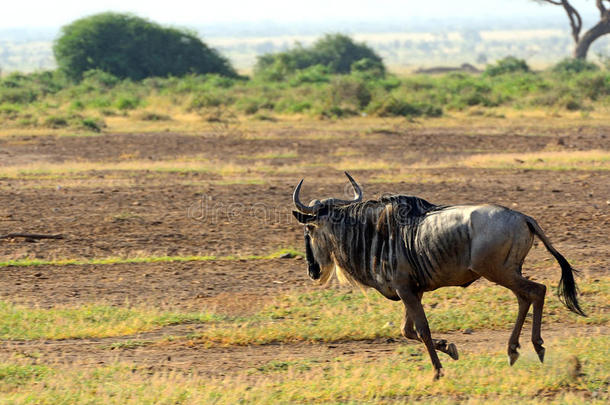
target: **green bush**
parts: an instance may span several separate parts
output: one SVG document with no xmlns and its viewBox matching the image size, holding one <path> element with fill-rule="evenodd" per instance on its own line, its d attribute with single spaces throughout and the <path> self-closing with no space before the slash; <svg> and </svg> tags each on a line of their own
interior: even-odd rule
<svg viewBox="0 0 610 405">
<path fill-rule="evenodd" d="M 382 60 L 368 45 L 355 43 L 350 37 L 340 34 L 328 34 L 315 42 L 311 48 L 305 48 L 298 44 L 294 49 L 284 52 L 273 54 L 266 54 L 259 57 L 254 68 L 255 74 L 268 80 L 279 81 L 285 80 L 295 72 L 318 65 L 326 67 L 329 73 L 346 74 L 351 72 L 353 68 L 360 72 L 367 71 L 375 71 L 381 76 L 386 72 Z"/>
<path fill-rule="evenodd" d="M 141 101 L 139 97 L 127 95 L 121 95 L 117 100 L 115 103 L 115 107 L 119 109 L 120 110 L 131 110 L 136 108 L 140 105 Z"/>
<path fill-rule="evenodd" d="M 385 74 L 385 68 L 381 60 L 374 60 L 366 57 L 356 61 L 351 64 L 350 71 L 358 74 L 363 75 L 369 78 L 382 78 Z"/>
<path fill-rule="evenodd" d="M 21 111 L 21 107 L 15 104 L 3 104 L 1 105 L 0 106 L 0 117 L 3 117 L 9 119 L 15 119 L 20 115 Z"/>
<path fill-rule="evenodd" d="M 153 112 L 146 112 L 137 117 L 141 120 L 146 121 L 168 121 L 172 118 L 168 115 L 155 113 Z"/>
<path fill-rule="evenodd" d="M 599 67 L 596 65 L 583 59 L 566 58 L 556 64 L 552 67 L 552 71 L 556 73 L 565 74 L 571 74 L 585 72 L 598 71 Z"/>
<path fill-rule="evenodd" d="M 390 98 L 373 107 L 372 112 L 379 116 L 384 117 L 398 116 L 413 117 L 425 116 L 426 117 L 438 117 L 442 115 L 442 108 L 440 107 L 423 102 L 409 102 L 395 98 Z"/>
<path fill-rule="evenodd" d="M 317 64 L 298 71 L 293 76 L 290 81 L 290 86 L 297 87 L 306 83 L 328 83 L 331 79 L 331 75 L 329 74 L 329 70 L 326 66 Z"/>
<path fill-rule="evenodd" d="M 0 91 L 0 103 L 23 104 L 27 104 L 32 102 L 36 100 L 38 96 L 32 89 L 28 88 L 2 88 Z"/>
<path fill-rule="evenodd" d="M 198 109 L 212 107 L 217 107 L 223 105 L 223 99 L 219 95 L 213 94 L 209 94 L 205 93 L 203 94 L 199 94 L 195 96 L 191 101 L 189 105 L 189 109 L 193 110 L 194 109 Z"/>
<path fill-rule="evenodd" d="M 70 79 L 81 80 L 87 71 L 97 69 L 121 78 L 129 78 L 139 80 L 154 76 L 181 76 L 191 73 L 216 73 L 236 78 L 236 73 L 227 60 L 215 50 L 210 48 L 199 39 L 194 32 L 173 28 L 167 28 L 133 15 L 108 12 L 79 19 L 62 28 L 61 35 L 54 43 L 53 50 L 59 67 Z"/>
<path fill-rule="evenodd" d="M 610 72 L 603 72 L 595 71 L 591 73 L 589 72 L 579 75 L 576 79 L 576 85 L 584 95 L 592 100 L 597 100 L 603 97 L 610 96 Z"/>
<path fill-rule="evenodd" d="M 67 127 L 69 124 L 69 119 L 63 116 L 48 116 L 50 117 L 46 117 L 44 121 L 44 125 L 51 128 L 60 128 Z"/>
<path fill-rule="evenodd" d="M 495 65 L 488 65 L 485 70 L 483 74 L 490 76 L 496 76 L 508 73 L 522 73 L 529 72 L 530 68 L 524 60 L 516 58 L 512 56 L 509 56 L 504 58 L 497 61 Z"/>
<path fill-rule="evenodd" d="M 330 102 L 333 105 L 346 105 L 351 109 L 359 110 L 367 106 L 370 102 L 372 98 L 371 92 L 361 80 L 348 76 L 336 76 L 333 77 L 328 90 Z"/>
<path fill-rule="evenodd" d="M 89 130 L 96 132 L 101 132 L 102 128 L 105 127 L 105 122 L 104 124 L 103 120 L 87 117 L 89 118 L 83 118 L 80 122 L 80 127 Z"/>
</svg>

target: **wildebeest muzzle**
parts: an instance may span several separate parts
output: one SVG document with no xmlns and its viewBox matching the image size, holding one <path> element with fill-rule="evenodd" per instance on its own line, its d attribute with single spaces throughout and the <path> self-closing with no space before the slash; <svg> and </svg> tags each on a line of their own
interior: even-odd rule
<svg viewBox="0 0 610 405">
<path fill-rule="evenodd" d="M 311 246 L 311 237 L 305 233 L 306 257 L 308 264 L 308 273 L 310 278 L 317 281 L 320 277 L 320 268 L 319 264 L 315 260 Z"/>
</svg>

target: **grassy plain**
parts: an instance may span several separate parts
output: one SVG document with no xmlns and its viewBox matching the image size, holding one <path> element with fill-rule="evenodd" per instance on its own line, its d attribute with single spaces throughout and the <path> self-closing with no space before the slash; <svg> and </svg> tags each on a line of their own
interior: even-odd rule
<svg viewBox="0 0 610 405">
<path fill-rule="evenodd" d="M 422 86 L 426 90 L 407 102 L 444 104 L 442 117 L 382 116 L 384 99 L 348 118 L 324 115 L 331 110 L 329 81 L 307 86 L 278 85 L 262 98 L 287 100 L 300 92 L 321 102 L 296 113 L 288 102 L 265 106 L 264 100 L 238 100 L 261 83 L 226 85 L 213 78 L 150 82 L 130 95 L 133 84 L 119 83 L 97 95 L 80 88 L 65 88 L 28 106 L 4 107 L 0 141 L 7 154 L 0 154 L 1 230 L 65 232 L 66 240 L 33 242 L 19 239 L 1 240 L 0 281 L 6 280 L 0 300 L 0 402 L 20 404 L 107 403 L 436 403 L 607 403 L 609 374 L 608 307 L 609 302 L 607 193 L 610 158 L 607 142 L 607 94 L 577 94 L 578 100 L 565 100 L 576 84 L 594 80 L 606 91 L 604 76 L 599 72 L 582 75 L 541 101 L 547 76 L 508 77 L 497 83 L 470 77 L 403 79 L 393 91 L 395 96 Z M 382 299 L 374 290 L 365 294 L 342 287 L 316 288 L 308 284 L 301 246 L 302 229 L 291 222 L 273 222 L 257 211 L 238 211 L 236 220 L 194 222 L 185 217 L 190 203 L 204 194 L 227 206 L 252 200 L 273 208 L 290 219 L 290 194 L 296 181 L 306 176 L 307 193 L 339 193 L 345 168 L 365 184 L 367 197 L 378 196 L 389 188 L 424 196 L 434 202 L 493 201 L 536 213 L 558 247 L 585 274 L 578 280 L 586 319 L 569 313 L 554 294 L 560 271 L 544 250 L 535 247 L 525 267 L 531 276 L 549 287 L 542 326 L 547 348 L 546 364 L 540 366 L 529 343 L 529 316 L 522 337 L 522 359 L 510 368 L 504 350 L 516 313 L 516 299 L 508 290 L 480 281 L 467 289 L 445 288 L 425 295 L 424 302 L 434 336 L 457 340 L 461 357 L 456 363 L 443 356 L 447 377 L 434 384 L 429 361 L 421 345 L 400 340 L 402 305 Z M 210 96 L 234 97 L 220 106 L 193 106 L 207 90 Z M 531 91 L 520 90 L 506 99 L 508 82 L 536 87 Z M 450 100 L 439 100 L 433 90 L 454 89 Z M 353 101 L 349 97 L 335 104 L 346 112 Z M 133 290 L 142 298 L 135 304 L 126 299 Z M 98 120 L 86 125 L 81 121 L 90 116 Z"/>
</svg>

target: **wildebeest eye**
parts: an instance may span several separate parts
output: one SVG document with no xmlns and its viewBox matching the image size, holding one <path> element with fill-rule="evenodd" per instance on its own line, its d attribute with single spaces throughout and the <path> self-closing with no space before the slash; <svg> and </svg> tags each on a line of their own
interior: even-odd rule
<svg viewBox="0 0 610 405">
<path fill-rule="evenodd" d="M 317 215 L 318 217 L 322 217 L 328 215 L 329 211 L 329 208 L 327 206 L 323 206 L 318 210 Z"/>
</svg>

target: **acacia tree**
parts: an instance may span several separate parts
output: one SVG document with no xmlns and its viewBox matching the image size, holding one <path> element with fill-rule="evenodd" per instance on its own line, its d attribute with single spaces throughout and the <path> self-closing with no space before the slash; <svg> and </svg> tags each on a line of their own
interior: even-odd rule
<svg viewBox="0 0 610 405">
<path fill-rule="evenodd" d="M 595 2 L 600 14 L 600 20 L 592 27 L 581 36 L 582 23 L 582 19 L 578 11 L 572 6 L 568 0 L 538 0 L 540 1 L 563 7 L 569 19 L 575 46 L 573 57 L 579 59 L 586 59 L 587 53 L 591 44 L 597 39 L 602 36 L 610 33 L 610 12 L 605 3 L 610 7 L 610 0 L 595 0 Z"/>
</svg>

